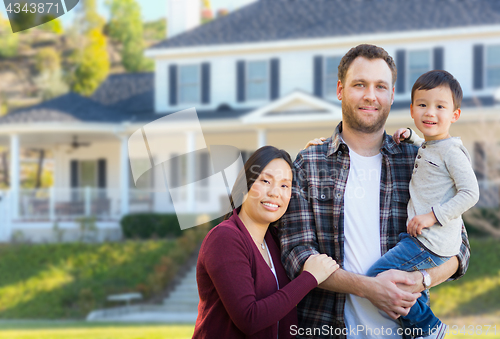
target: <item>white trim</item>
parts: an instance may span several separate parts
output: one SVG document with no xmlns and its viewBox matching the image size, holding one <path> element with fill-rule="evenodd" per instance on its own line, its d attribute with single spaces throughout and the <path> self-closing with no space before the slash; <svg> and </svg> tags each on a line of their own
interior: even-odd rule
<svg viewBox="0 0 500 339">
<path fill-rule="evenodd" d="M 483 35 L 489 33 L 500 33 L 500 25 L 488 25 L 486 26 L 466 27 L 443 29 L 424 30 L 383 33 L 364 34 L 351 36 L 344 36 L 324 38 L 314 38 L 270 41 L 258 43 L 244 43 L 186 47 L 174 48 L 148 49 L 144 52 L 146 57 L 157 58 L 177 58 L 183 55 L 199 55 L 205 53 L 222 54 L 220 53 L 243 54 L 247 52 L 255 52 L 259 50 L 273 50 L 278 49 L 295 50 L 299 47 L 313 48 L 322 48 L 333 45 L 354 45 L 368 41 L 372 43 L 387 43 L 395 40 L 414 41 L 417 39 L 425 40 L 430 38 L 449 39 L 447 38 L 460 39 L 468 36 Z"/>
<path fill-rule="evenodd" d="M 341 118 L 341 107 L 327 102 L 316 97 L 301 91 L 295 91 L 258 109 L 246 115 L 240 119 L 241 123 L 246 124 L 256 124 L 293 122 L 308 121 L 335 120 Z M 330 112 L 321 114 L 313 113 L 307 115 L 307 117 L 303 116 L 287 116 L 286 119 L 282 116 L 276 117 L 270 116 L 266 116 L 266 114 L 294 100 L 299 100 L 308 103 L 312 106 L 316 106 L 321 109 Z"/>
</svg>

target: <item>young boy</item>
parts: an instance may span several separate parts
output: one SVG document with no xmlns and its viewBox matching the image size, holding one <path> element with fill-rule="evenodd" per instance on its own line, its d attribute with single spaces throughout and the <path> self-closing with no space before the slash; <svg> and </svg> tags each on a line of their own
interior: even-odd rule
<svg viewBox="0 0 500 339">
<path fill-rule="evenodd" d="M 377 261 L 368 271 L 367 276 L 375 276 L 382 271 L 393 269 L 408 271 L 420 270 L 422 273 L 425 290 L 406 316 L 400 318 L 404 328 L 420 329 L 423 338 L 443 338 L 447 332 L 448 326 L 441 322 L 432 312 L 427 303 L 430 278 L 425 269 L 440 265 L 459 253 L 461 242 L 462 214 L 477 203 L 479 196 L 479 190 L 476 178 L 470 163 L 470 156 L 459 138 L 451 137 L 449 133 L 450 125 L 459 119 L 461 112 L 460 108 L 462 97 L 462 91 L 459 83 L 450 73 L 440 70 L 434 70 L 426 73 L 419 77 L 412 88 L 411 97 L 411 114 L 416 126 L 424 134 L 425 142 L 409 129 L 400 129 L 393 136 L 398 144 L 400 139 L 420 146 L 409 186 L 410 198 L 408 205 L 407 233 L 400 234 L 400 242 Z"/>
</svg>

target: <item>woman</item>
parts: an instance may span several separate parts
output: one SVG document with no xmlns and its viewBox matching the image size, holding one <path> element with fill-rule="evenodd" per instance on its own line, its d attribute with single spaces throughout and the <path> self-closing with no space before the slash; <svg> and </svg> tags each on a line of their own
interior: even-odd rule
<svg viewBox="0 0 500 339">
<path fill-rule="evenodd" d="M 244 169 L 238 177 L 231 196 L 234 206 L 241 206 L 226 216 L 225 220 L 208 233 L 201 247 L 197 265 L 197 278 L 200 300 L 193 338 L 291 338 L 290 326 L 297 323 L 296 304 L 310 291 L 332 274 L 339 267 L 333 259 L 323 254 L 310 256 L 305 263 L 302 272 L 297 278 L 290 282 L 281 263 L 276 228 L 268 225 L 279 220 L 287 209 L 291 195 L 292 175 L 292 164 L 288 153 L 271 146 L 265 146 L 256 151 L 247 161 Z"/>
</svg>

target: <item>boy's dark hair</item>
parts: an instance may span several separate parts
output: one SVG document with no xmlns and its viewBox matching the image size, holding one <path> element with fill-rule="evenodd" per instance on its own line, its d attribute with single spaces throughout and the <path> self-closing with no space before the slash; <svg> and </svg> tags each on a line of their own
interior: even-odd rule
<svg viewBox="0 0 500 339">
<path fill-rule="evenodd" d="M 412 105 L 414 100 L 414 93 L 418 90 L 430 90 L 442 86 L 447 86 L 451 91 L 453 99 L 454 106 L 454 110 L 460 108 L 463 96 L 463 92 L 459 83 L 455 78 L 455 77 L 448 72 L 443 70 L 431 70 L 421 75 L 416 81 L 413 86 L 411 93 L 411 99 Z"/>
<path fill-rule="evenodd" d="M 382 48 L 374 45 L 365 44 L 361 44 L 352 48 L 344 55 L 339 64 L 338 69 L 338 78 L 344 85 L 345 78 L 348 70 L 351 64 L 356 58 L 360 56 L 370 60 L 375 59 L 383 59 L 387 64 L 391 71 L 392 75 L 392 83 L 393 87 L 397 78 L 397 69 L 394 61 L 392 57 Z"/>
</svg>

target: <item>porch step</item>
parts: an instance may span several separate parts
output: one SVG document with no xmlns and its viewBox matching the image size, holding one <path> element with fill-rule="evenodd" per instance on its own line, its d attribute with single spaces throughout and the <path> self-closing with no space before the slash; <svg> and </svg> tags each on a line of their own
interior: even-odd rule
<svg viewBox="0 0 500 339">
<path fill-rule="evenodd" d="M 168 298 L 165 298 L 163 303 L 165 309 L 171 312 L 193 313 L 197 313 L 197 311 L 199 300 L 198 290 L 196 280 L 196 265 L 193 265 L 187 274 L 170 294 Z"/>
<path fill-rule="evenodd" d="M 165 298 L 162 305 L 133 305 L 93 311 L 87 317 L 87 321 L 106 321 L 129 322 L 150 322 L 173 323 L 193 323 L 196 321 L 199 298 L 196 280 L 196 264 L 193 264 L 186 275 L 179 283 L 170 294 L 168 298 Z"/>
</svg>

